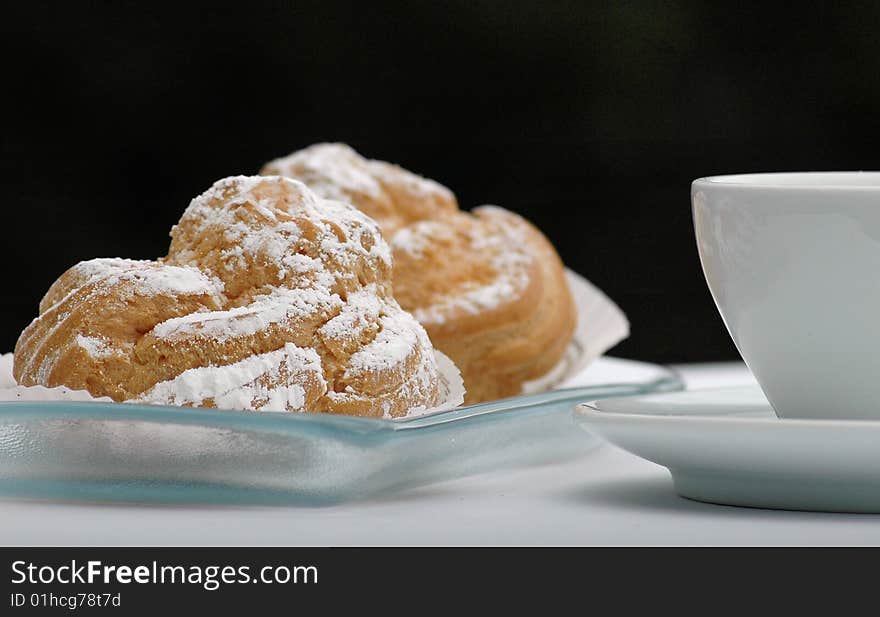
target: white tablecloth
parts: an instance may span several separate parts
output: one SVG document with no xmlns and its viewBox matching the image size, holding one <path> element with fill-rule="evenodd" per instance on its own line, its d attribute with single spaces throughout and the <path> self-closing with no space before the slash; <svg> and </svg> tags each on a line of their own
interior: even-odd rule
<svg viewBox="0 0 880 617">
<path fill-rule="evenodd" d="M 327 508 L 154 506 L 63 504 L 16 501 L 0 501 L 0 545 L 525 545 L 880 545 L 880 516 L 775 511 L 710 505 L 679 498 L 673 491 L 668 470 L 606 445 L 584 458 L 560 464 L 515 471 L 504 470 L 420 488 L 380 500 L 351 503 Z M 678 366 L 690 388 L 752 383 L 752 378 L 741 363 Z"/>
</svg>

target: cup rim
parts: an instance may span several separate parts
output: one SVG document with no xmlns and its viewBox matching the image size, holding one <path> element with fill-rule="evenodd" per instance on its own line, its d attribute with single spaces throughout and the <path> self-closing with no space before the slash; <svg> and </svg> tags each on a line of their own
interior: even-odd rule
<svg viewBox="0 0 880 617">
<path fill-rule="evenodd" d="M 880 191 L 880 171 L 801 171 L 799 172 L 769 172 L 730 174 L 700 177 L 692 182 L 692 187 L 720 187 L 743 190 L 825 191 Z"/>
</svg>

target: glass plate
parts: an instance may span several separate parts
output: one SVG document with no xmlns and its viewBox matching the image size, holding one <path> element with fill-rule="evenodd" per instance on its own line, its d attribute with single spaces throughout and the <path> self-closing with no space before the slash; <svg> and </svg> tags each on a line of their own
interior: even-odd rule
<svg viewBox="0 0 880 617">
<path fill-rule="evenodd" d="M 681 381 L 671 370 L 655 365 L 602 357 L 581 375 L 578 387 L 532 394 L 399 420 L 381 420 L 320 414 L 266 414 L 94 402 L 0 402 L 0 495 L 74 500 L 148 502 L 286 503 L 320 505 L 381 494 L 395 490 L 471 474 L 503 466 L 521 466 L 559 460 L 583 454 L 599 444 L 595 438 L 585 439 L 573 420 L 573 405 L 586 400 L 681 389 Z"/>
</svg>

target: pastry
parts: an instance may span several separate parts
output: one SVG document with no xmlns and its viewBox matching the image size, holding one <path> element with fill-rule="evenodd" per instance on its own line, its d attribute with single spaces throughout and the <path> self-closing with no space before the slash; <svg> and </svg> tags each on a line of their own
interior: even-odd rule
<svg viewBox="0 0 880 617">
<path fill-rule="evenodd" d="M 118 400 L 192 406 L 285 411 L 313 411 L 377 417 L 397 417 L 443 403 L 449 386 L 443 375 L 451 372 L 449 361 L 434 350 L 423 327 L 395 301 L 391 284 L 391 253 L 375 222 L 349 205 L 320 198 L 301 183 L 280 177 L 236 177 L 224 179 L 193 200 L 172 232 L 168 257 L 158 261 L 99 259 L 78 263 L 53 284 L 40 304 L 40 314 L 21 334 L 14 353 L 14 376 L 21 385 L 65 386 Z"/>
<path fill-rule="evenodd" d="M 478 402 L 520 394 L 525 383 L 547 374 L 562 358 L 574 332 L 576 313 L 562 263 L 553 247 L 538 229 L 516 214 L 495 206 L 481 206 L 471 213 L 460 211 L 453 193 L 441 185 L 388 163 L 366 159 L 343 144 L 317 144 L 266 164 L 260 172 L 302 180 L 323 197 L 348 201 L 378 221 L 394 252 L 394 293 L 401 305 L 423 324 L 435 346 L 451 357 L 461 371 L 467 391 L 466 402 Z"/>
<path fill-rule="evenodd" d="M 458 212 L 457 200 L 450 190 L 435 181 L 416 175 L 397 166 L 381 161 L 367 160 L 345 144 L 317 144 L 284 157 L 267 163 L 259 173 L 266 175 L 279 175 L 302 181 L 324 198 L 350 203 L 378 222 L 386 239 L 392 238 L 398 230 L 412 223 Z"/>
</svg>

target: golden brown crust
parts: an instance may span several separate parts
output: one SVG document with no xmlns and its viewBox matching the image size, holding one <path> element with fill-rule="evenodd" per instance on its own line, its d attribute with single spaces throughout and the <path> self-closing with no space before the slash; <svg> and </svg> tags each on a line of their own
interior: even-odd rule
<svg viewBox="0 0 880 617">
<path fill-rule="evenodd" d="M 322 196 L 349 201 L 379 222 L 394 251 L 394 291 L 399 303 L 423 324 L 436 347 L 451 357 L 462 372 L 467 390 L 466 402 L 477 402 L 520 394 L 524 383 L 546 374 L 562 358 L 574 332 L 576 313 L 562 263 L 553 247 L 540 231 L 521 217 L 497 207 L 480 207 L 472 214 L 459 211 L 453 193 L 436 183 L 384 162 L 367 160 L 342 144 L 318 144 L 266 164 L 262 173 L 275 173 L 302 180 Z"/>
<path fill-rule="evenodd" d="M 475 210 L 473 215 L 462 215 L 445 221 L 443 234 L 429 227 L 412 250 L 413 240 L 409 237 L 403 245 L 393 244 L 395 259 L 395 287 L 399 301 L 425 326 L 433 343 L 453 359 L 462 372 L 467 390 L 466 402 L 486 401 L 519 394 L 525 382 L 541 377 L 554 367 L 564 354 L 575 328 L 576 314 L 561 262 L 553 247 L 539 231 L 522 217 L 497 207 L 483 207 Z"/>
<path fill-rule="evenodd" d="M 317 144 L 268 163 L 261 170 L 261 175 L 278 175 L 302 181 L 322 197 L 350 203 L 378 222 L 386 239 L 390 239 L 398 229 L 417 221 L 435 218 L 458 212 L 458 207 L 454 194 L 445 187 L 431 180 L 419 176 L 390 163 L 365 159 L 345 144 Z"/>
<path fill-rule="evenodd" d="M 154 262 L 108 259 L 98 259 L 77 264 L 58 279 L 41 302 L 41 314 L 22 333 L 17 343 L 14 356 L 14 376 L 21 385 L 69 386 L 74 389 L 87 389 L 95 396 L 109 396 L 117 401 L 131 398 L 167 375 L 171 367 L 160 362 L 147 368 L 130 361 L 142 336 L 160 322 L 202 310 L 216 310 L 220 302 L 212 283 L 202 273 L 190 268 L 173 268 Z M 173 285 L 166 284 L 171 277 L 177 282 Z"/>
<path fill-rule="evenodd" d="M 391 254 L 374 221 L 350 206 L 321 200 L 299 182 L 277 177 L 238 177 L 221 181 L 193 201 L 173 230 L 169 256 L 158 262 L 106 259 L 80 263 L 54 282 L 41 303 L 41 314 L 22 334 L 16 346 L 14 372 L 19 383 L 85 389 L 95 396 L 190 406 L 312 411 L 371 416 L 400 416 L 417 407 L 431 407 L 441 402 L 440 377 L 432 346 L 423 328 L 397 304 L 391 292 Z"/>
</svg>

